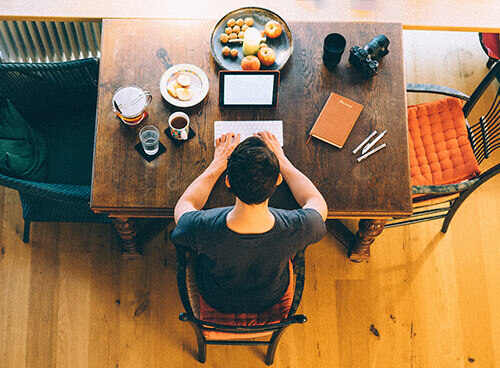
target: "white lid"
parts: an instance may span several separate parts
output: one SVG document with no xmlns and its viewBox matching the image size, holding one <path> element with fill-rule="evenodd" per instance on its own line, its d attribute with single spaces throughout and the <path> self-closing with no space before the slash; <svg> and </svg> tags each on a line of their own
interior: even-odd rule
<svg viewBox="0 0 500 368">
<path fill-rule="evenodd" d="M 115 104 L 118 105 L 119 111 L 124 117 L 129 118 L 133 118 L 138 116 L 144 111 L 147 104 L 147 96 L 141 88 L 134 86 L 130 86 L 126 87 L 122 87 L 116 91 L 113 97 L 113 108 L 116 109 Z"/>
</svg>

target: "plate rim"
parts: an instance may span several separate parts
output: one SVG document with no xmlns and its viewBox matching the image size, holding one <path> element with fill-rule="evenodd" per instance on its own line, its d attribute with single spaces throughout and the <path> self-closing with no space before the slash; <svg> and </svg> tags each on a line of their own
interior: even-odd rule
<svg viewBox="0 0 500 368">
<path fill-rule="evenodd" d="M 210 52 L 214 60 L 218 67 L 224 70 L 229 70 L 222 65 L 219 61 L 215 55 L 215 51 L 213 48 L 213 43 L 215 31 L 224 18 L 225 18 L 230 14 L 239 11 L 249 9 L 258 9 L 267 12 L 271 13 L 281 20 L 285 25 L 288 29 L 290 34 L 290 45 L 289 50 L 290 50 L 289 54 L 287 58 L 283 63 L 281 67 L 277 69 L 272 69 L 275 70 L 281 71 L 285 66 L 289 60 L 293 53 L 293 38 L 291 30 L 288 24 L 280 15 L 273 11 L 269 9 L 261 7 L 255 6 L 245 6 L 247 7 L 242 7 L 231 11 L 222 16 L 216 23 L 213 28 L 210 37 Z"/>
<path fill-rule="evenodd" d="M 203 101 L 207 95 L 209 91 L 209 82 L 208 77 L 204 71 L 199 67 L 192 64 L 183 63 L 179 64 L 176 64 L 167 69 L 161 76 L 159 84 L 160 92 L 163 98 L 169 103 L 174 106 L 179 107 L 191 107 L 196 105 Z M 171 96 L 166 89 L 167 87 L 168 78 L 175 72 L 179 71 L 179 69 L 189 69 L 200 77 L 202 84 L 202 92 L 199 99 L 184 101 L 176 99 Z"/>
</svg>

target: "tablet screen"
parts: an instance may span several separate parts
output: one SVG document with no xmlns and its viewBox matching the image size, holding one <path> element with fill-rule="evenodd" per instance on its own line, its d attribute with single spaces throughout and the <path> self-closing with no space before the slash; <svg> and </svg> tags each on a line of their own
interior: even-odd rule
<svg viewBox="0 0 500 368">
<path fill-rule="evenodd" d="M 228 72 L 221 75 L 221 102 L 222 106 L 272 106 L 276 104 L 277 98 L 277 73 L 267 73 L 263 72 L 255 73 L 248 73 L 240 72 L 234 73 Z"/>
</svg>

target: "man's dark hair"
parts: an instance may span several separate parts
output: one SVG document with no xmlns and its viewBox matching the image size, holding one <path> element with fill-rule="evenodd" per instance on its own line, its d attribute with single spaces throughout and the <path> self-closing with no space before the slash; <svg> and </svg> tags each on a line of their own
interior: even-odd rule
<svg viewBox="0 0 500 368">
<path fill-rule="evenodd" d="M 227 174 L 232 193 L 246 204 L 256 204 L 261 203 L 270 198 L 276 188 L 276 182 L 280 171 L 279 162 L 276 156 L 259 137 L 249 137 L 238 145 L 228 159 Z"/>
</svg>

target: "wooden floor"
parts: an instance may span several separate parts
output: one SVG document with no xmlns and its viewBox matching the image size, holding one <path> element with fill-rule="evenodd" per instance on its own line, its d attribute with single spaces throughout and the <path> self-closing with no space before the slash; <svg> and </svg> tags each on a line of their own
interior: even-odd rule
<svg viewBox="0 0 500 368">
<path fill-rule="evenodd" d="M 346 260 L 339 244 L 330 235 L 308 249 L 306 284 L 300 311 L 309 317 L 305 325 L 291 327 L 284 335 L 276 356 L 275 367 L 354 367 L 369 368 L 500 367 L 500 240 L 500 177 L 495 177 L 469 198 L 459 211 L 446 235 L 440 233 L 440 221 L 387 230 L 376 240 L 369 263 L 353 264 Z M 160 227 L 146 243 L 144 258 L 121 258 L 116 237 L 109 225 L 33 223 L 31 244 L 22 243 L 22 216 L 17 193 L 9 189 L 0 188 L 0 368 L 100 367 L 113 368 L 164 367 L 202 367 L 194 358 L 195 338 L 191 328 L 177 319 L 181 307 L 175 284 L 175 254 L 167 235 L 172 226 Z M 415 31 L 405 31 L 404 36 L 407 82 L 439 83 L 470 92 L 486 72 L 486 58 L 479 46 L 477 34 Z M 263 367 L 263 347 L 209 347 L 205 367 Z M 409 95 L 409 103 L 421 101 Z M 372 324 L 380 336 L 369 331 Z"/>
</svg>

